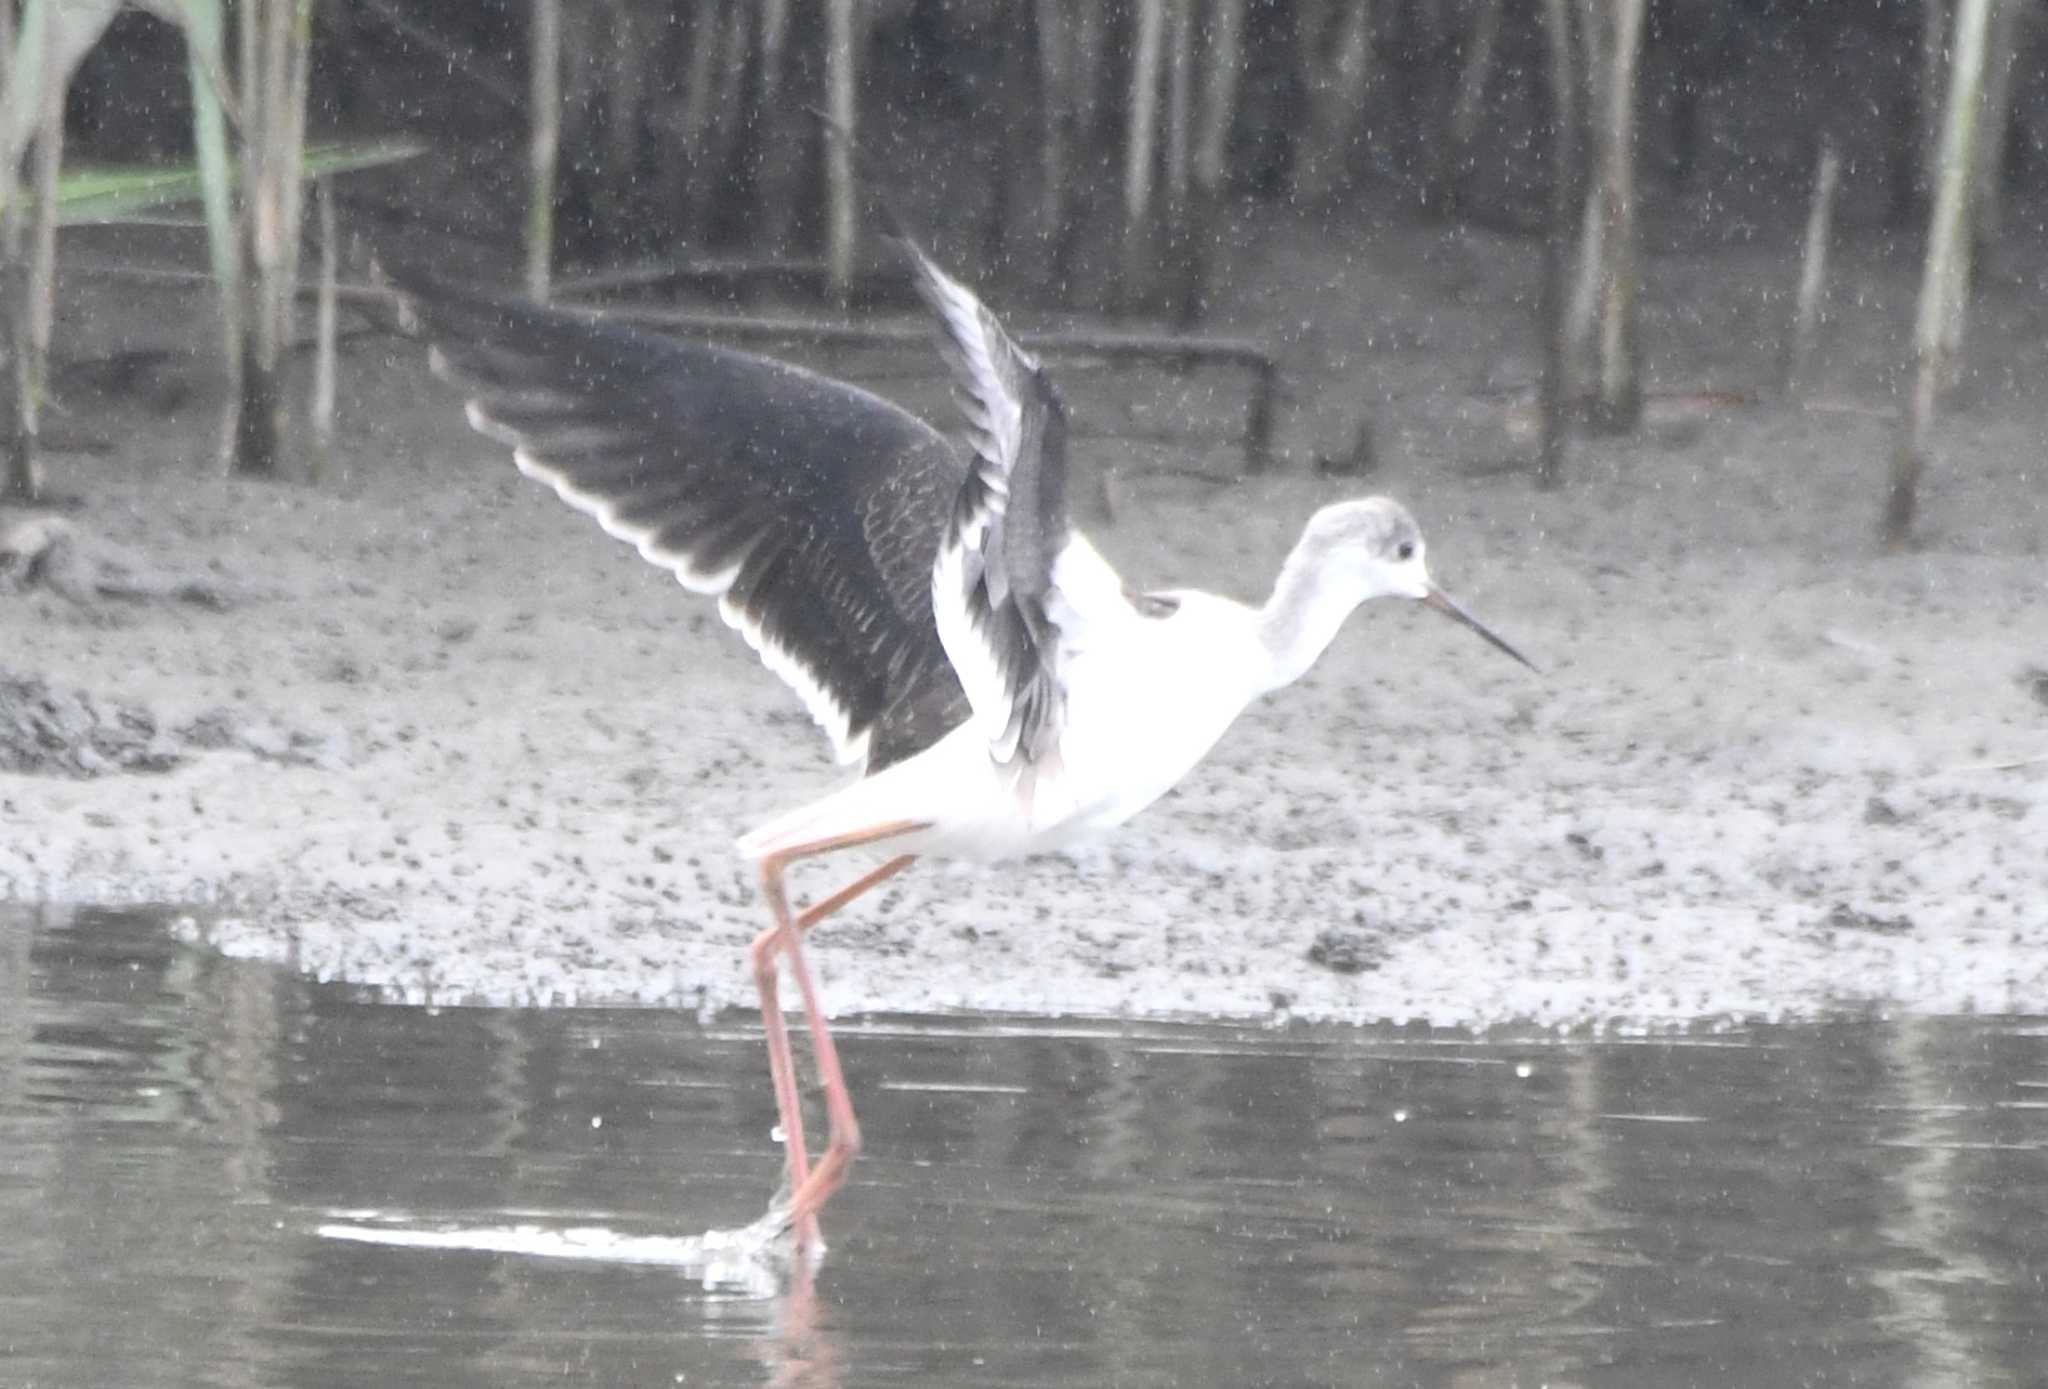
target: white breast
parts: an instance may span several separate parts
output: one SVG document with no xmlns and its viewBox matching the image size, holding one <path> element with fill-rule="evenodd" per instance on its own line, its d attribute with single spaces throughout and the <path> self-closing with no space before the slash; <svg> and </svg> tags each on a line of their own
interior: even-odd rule
<svg viewBox="0 0 2048 1389">
<path fill-rule="evenodd" d="M 1063 655 L 1061 670 L 1068 694 L 1067 720 L 1060 742 L 1062 774 L 1081 832 L 1112 827 L 1135 815 L 1180 781 L 1207 753 L 1256 694 L 1257 644 L 1254 613 L 1243 605 L 1205 593 L 1179 593 L 1179 607 L 1167 617 L 1144 617 L 1123 604 L 1121 619 L 1092 630 Z"/>
<path fill-rule="evenodd" d="M 1052 851 L 1120 824 L 1162 796 L 1195 766 L 1260 690 L 1269 661 L 1259 643 L 1254 610 L 1200 591 L 1175 593 L 1178 606 L 1166 617 L 1145 616 L 1131 607 L 1114 573 L 1084 541 L 1076 541 L 1063 555 L 1049 612 L 1061 636 L 1057 667 L 1066 698 L 1060 734 L 1051 754 L 1034 763 L 996 761 L 984 732 L 971 720 L 925 751 L 748 834 L 739 847 L 752 855 L 896 821 L 924 822 L 931 828 L 890 844 L 903 852 L 988 861 Z"/>
</svg>

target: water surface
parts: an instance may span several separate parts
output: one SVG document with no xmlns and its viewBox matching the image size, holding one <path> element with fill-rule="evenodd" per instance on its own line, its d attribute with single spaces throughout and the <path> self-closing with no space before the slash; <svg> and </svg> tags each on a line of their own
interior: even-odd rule
<svg viewBox="0 0 2048 1389">
<path fill-rule="evenodd" d="M 751 1220 L 774 1184 L 773 1107 L 751 1019 L 709 1026 L 664 1011 L 401 1008 L 173 944 L 146 914 L 0 911 L 0 1384 L 25 1386 L 1014 1385 L 1162 1386 L 1457 1385 L 2048 1385 L 2048 1024 L 2028 1019 L 1870 1019 L 1647 1040 L 1533 1037 L 1479 1040 L 1422 1031 L 900 1020 L 845 1025 L 843 1051 L 870 1148 L 827 1221 L 832 1249 L 811 1290 L 763 1295 L 701 1269 L 336 1239 L 336 1228 L 561 1232 L 590 1227 L 649 1242 Z"/>
</svg>

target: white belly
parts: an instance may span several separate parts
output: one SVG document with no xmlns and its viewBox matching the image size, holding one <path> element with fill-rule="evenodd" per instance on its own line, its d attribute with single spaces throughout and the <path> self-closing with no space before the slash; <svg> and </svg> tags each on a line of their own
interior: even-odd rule
<svg viewBox="0 0 2048 1389">
<path fill-rule="evenodd" d="M 1199 762 L 1258 691 L 1252 613 L 1240 605 L 1205 594 L 1187 594 L 1175 614 L 1160 619 L 1138 615 L 1089 626 L 1084 637 L 1062 651 L 1060 671 L 1068 699 L 1055 754 L 1031 765 L 997 763 L 981 730 L 969 723 L 915 757 L 831 794 L 744 836 L 739 848 L 751 856 L 904 821 L 929 826 L 889 842 L 890 851 L 989 861 L 1052 851 L 1119 825 L 1158 799 Z"/>
<path fill-rule="evenodd" d="M 1202 759 L 1257 692 L 1249 677 L 1258 663 L 1232 658 L 1240 641 L 1255 641 L 1250 613 L 1239 605 L 1205 595 L 1187 595 L 1178 613 L 1162 619 L 1132 615 L 1111 630 L 1091 630 L 1089 643 L 1064 651 L 1060 670 L 1068 701 L 1055 755 L 1031 767 L 1003 766 L 989 759 L 986 742 L 971 729 L 961 730 L 927 753 L 935 777 L 972 793 L 952 799 L 956 813 L 935 829 L 928 853 L 987 860 L 1055 850 L 1122 824 L 1166 793 Z"/>
</svg>

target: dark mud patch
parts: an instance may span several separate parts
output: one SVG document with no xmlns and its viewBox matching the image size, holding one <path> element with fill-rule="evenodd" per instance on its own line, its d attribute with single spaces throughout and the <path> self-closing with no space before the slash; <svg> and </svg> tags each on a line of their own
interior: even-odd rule
<svg viewBox="0 0 2048 1389">
<path fill-rule="evenodd" d="M 340 765 L 342 752 L 332 741 L 224 707 L 210 709 L 182 723 L 169 724 L 146 706 L 76 688 L 59 687 L 39 678 L 0 671 L 0 773 L 81 779 L 123 774 L 157 774 L 175 769 L 196 753 L 233 749 L 284 765 Z"/>
</svg>

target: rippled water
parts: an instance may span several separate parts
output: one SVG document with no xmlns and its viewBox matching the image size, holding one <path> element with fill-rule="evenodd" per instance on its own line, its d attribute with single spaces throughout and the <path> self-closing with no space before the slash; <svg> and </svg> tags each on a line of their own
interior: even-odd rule
<svg viewBox="0 0 2048 1389">
<path fill-rule="evenodd" d="M 10 1386 L 309 1385 L 1955 1385 L 2048 1385 L 2048 1025 L 2024 1018 L 1866 1020 L 1646 1041 L 1538 1038 L 1478 1041 L 1408 1030 L 1287 1030 L 906 1020 L 846 1026 L 844 1052 L 870 1149 L 827 1220 L 832 1249 L 812 1288 L 761 1295 L 705 1269 L 337 1239 L 336 1231 L 522 1233 L 546 1240 L 594 1226 L 626 1250 L 754 1217 L 773 1183 L 772 1106 L 755 1029 L 645 1011 L 405 1009 L 173 945 L 146 915 L 0 912 L 0 1383 Z"/>
</svg>

